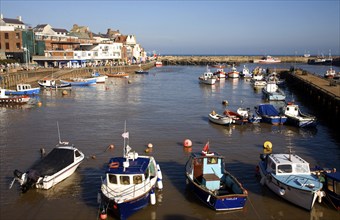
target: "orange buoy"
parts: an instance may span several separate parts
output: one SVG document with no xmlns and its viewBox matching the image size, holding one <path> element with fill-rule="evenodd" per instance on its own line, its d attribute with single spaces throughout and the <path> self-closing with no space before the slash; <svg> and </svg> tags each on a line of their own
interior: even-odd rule
<svg viewBox="0 0 340 220">
<path fill-rule="evenodd" d="M 100 219 L 103 220 L 107 219 L 107 214 L 104 210 L 100 215 Z"/>
<path fill-rule="evenodd" d="M 192 141 L 189 139 L 185 139 L 183 143 L 183 146 L 187 148 L 193 147 L 192 146 Z"/>
<path fill-rule="evenodd" d="M 110 146 L 109 144 L 109 149 L 114 149 L 114 145 L 112 143 Z"/>
<path fill-rule="evenodd" d="M 153 144 L 152 143 L 148 143 L 147 147 L 150 148 L 154 147 L 153 146 Z"/>
<path fill-rule="evenodd" d="M 62 95 L 67 95 L 69 93 L 65 90 L 63 90 Z"/>
</svg>

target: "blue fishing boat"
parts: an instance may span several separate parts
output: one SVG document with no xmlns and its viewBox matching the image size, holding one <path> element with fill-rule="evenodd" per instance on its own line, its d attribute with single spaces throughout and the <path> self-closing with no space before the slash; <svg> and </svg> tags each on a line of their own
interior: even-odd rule
<svg viewBox="0 0 340 220">
<path fill-rule="evenodd" d="M 17 84 L 16 89 L 17 90 L 6 90 L 5 93 L 7 95 L 35 95 L 39 94 L 40 90 L 40 87 L 32 88 L 30 84 L 26 84 L 20 83 L 22 84 Z"/>
<path fill-rule="evenodd" d="M 142 156 L 135 152 L 132 152 L 130 146 L 126 142 L 129 138 L 129 132 L 124 131 L 122 135 L 124 139 L 124 152 L 122 157 L 114 157 L 110 159 L 105 171 L 105 176 L 101 186 L 101 190 L 98 197 L 99 199 L 101 210 L 101 215 L 110 211 L 121 219 L 125 219 L 132 215 L 136 212 L 149 204 L 155 205 L 156 201 L 155 194 L 156 188 L 161 189 L 163 188 L 162 181 L 162 174 L 160 168 L 153 156 Z"/>
<path fill-rule="evenodd" d="M 283 124 L 287 121 L 287 117 L 286 116 L 281 114 L 277 111 L 273 105 L 269 104 L 260 104 L 259 106 L 255 107 L 255 110 L 258 115 L 262 117 L 261 122 L 264 122 L 269 123 L 275 125 Z"/>
<path fill-rule="evenodd" d="M 70 84 L 72 86 L 86 86 L 96 84 L 97 81 L 96 78 L 74 78 L 70 80 L 60 80 L 61 83 L 66 84 Z"/>
<path fill-rule="evenodd" d="M 225 170 L 225 164 L 224 157 L 216 152 L 209 152 L 209 141 L 203 148 L 202 152 L 191 153 L 185 167 L 185 171 L 188 187 L 203 203 L 212 209 L 218 211 L 238 210 L 243 208 L 247 199 L 248 193 L 234 176 Z"/>
<path fill-rule="evenodd" d="M 340 172 L 337 172 L 335 169 L 331 172 L 325 172 L 324 175 L 325 177 L 324 190 L 326 193 L 326 197 L 333 206 L 339 211 L 340 211 Z"/>
</svg>

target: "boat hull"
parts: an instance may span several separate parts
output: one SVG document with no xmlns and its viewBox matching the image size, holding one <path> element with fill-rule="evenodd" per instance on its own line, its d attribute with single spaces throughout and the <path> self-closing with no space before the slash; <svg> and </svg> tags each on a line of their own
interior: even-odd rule
<svg viewBox="0 0 340 220">
<path fill-rule="evenodd" d="M 87 86 L 96 84 L 96 79 L 94 78 L 92 78 L 87 80 L 81 81 L 72 81 L 60 80 L 61 83 L 66 84 L 70 84 L 72 86 Z"/>
<path fill-rule="evenodd" d="M 303 128 L 310 127 L 316 127 L 317 125 L 317 120 L 316 122 L 315 118 L 301 118 L 293 117 L 286 115 L 287 117 L 287 124 L 288 124 L 299 127 L 305 127 Z"/>
<path fill-rule="evenodd" d="M 229 117 L 222 116 L 218 115 L 214 115 L 210 114 L 208 116 L 210 121 L 216 124 L 225 125 L 229 125 L 231 124 L 233 120 Z"/>
<path fill-rule="evenodd" d="M 151 190 L 137 198 L 135 198 L 126 202 L 118 203 L 111 199 L 105 196 L 102 192 L 100 193 L 101 199 L 101 203 L 106 205 L 108 209 L 108 210 L 112 212 L 113 214 L 121 219 L 126 219 L 143 208 L 147 206 L 150 202 L 150 198 Z"/>
<path fill-rule="evenodd" d="M 261 115 L 261 118 L 262 116 L 261 122 L 269 123 L 273 125 L 278 125 L 286 123 L 287 119 L 287 117 L 283 116 L 267 116 Z"/>
<path fill-rule="evenodd" d="M 225 196 L 218 197 L 193 182 L 191 178 L 187 176 L 187 186 L 189 190 L 193 191 L 196 196 L 207 206 L 212 209 L 216 211 L 225 211 L 238 210 L 243 208 L 246 202 L 247 198 L 247 196 L 237 196 L 233 195 Z"/>
<path fill-rule="evenodd" d="M 265 170 L 265 166 L 263 161 L 262 160 L 259 164 L 259 169 L 261 177 L 261 184 L 265 185 L 272 191 L 280 197 L 294 204 L 307 210 L 311 210 L 315 202 L 317 197 L 317 191 L 307 190 L 292 187 L 274 178 L 271 174 L 266 172 Z"/>
<path fill-rule="evenodd" d="M 7 90 L 5 91 L 5 95 L 35 95 L 40 93 L 40 88 L 34 88 L 32 89 L 20 91 L 14 90 Z"/>
</svg>

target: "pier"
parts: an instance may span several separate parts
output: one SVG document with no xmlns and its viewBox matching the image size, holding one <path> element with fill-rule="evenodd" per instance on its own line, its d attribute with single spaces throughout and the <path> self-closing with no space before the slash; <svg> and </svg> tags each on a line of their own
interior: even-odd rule
<svg viewBox="0 0 340 220">
<path fill-rule="evenodd" d="M 308 102 L 309 102 L 322 118 L 326 119 L 330 124 L 335 126 L 340 123 L 340 85 L 337 81 L 330 79 L 323 78 L 319 76 L 309 73 L 303 70 L 297 70 L 293 71 L 289 71 L 282 73 L 286 79 L 288 86 L 295 90 Z"/>
</svg>

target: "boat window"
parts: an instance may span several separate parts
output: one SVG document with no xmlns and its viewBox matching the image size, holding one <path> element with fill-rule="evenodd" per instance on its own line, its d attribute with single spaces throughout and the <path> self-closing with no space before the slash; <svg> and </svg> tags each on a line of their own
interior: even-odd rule
<svg viewBox="0 0 340 220">
<path fill-rule="evenodd" d="M 278 173 L 291 173 L 292 171 L 292 166 L 290 165 L 278 165 L 277 170 Z"/>
<path fill-rule="evenodd" d="M 295 168 L 295 172 L 298 173 L 309 173 L 308 165 L 304 164 L 296 164 Z"/>
<path fill-rule="evenodd" d="M 333 185 L 333 179 L 327 179 L 327 186 L 328 190 L 332 191 L 333 192 L 334 192 Z"/>
<path fill-rule="evenodd" d="M 77 150 L 75 152 L 75 156 L 77 157 L 81 156 L 80 152 Z"/>
<path fill-rule="evenodd" d="M 142 183 L 142 175 L 137 175 L 133 176 L 133 184 L 138 184 Z"/>
<path fill-rule="evenodd" d="M 120 184 L 123 185 L 129 185 L 130 183 L 130 177 L 128 176 L 120 176 Z"/>
<path fill-rule="evenodd" d="M 109 182 L 112 184 L 117 184 L 117 176 L 115 175 L 109 174 Z"/>
<path fill-rule="evenodd" d="M 208 158 L 208 164 L 217 164 L 218 159 L 215 157 L 212 157 Z"/>
</svg>

